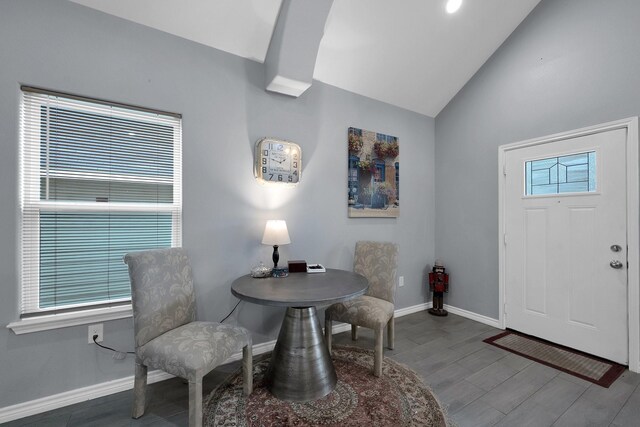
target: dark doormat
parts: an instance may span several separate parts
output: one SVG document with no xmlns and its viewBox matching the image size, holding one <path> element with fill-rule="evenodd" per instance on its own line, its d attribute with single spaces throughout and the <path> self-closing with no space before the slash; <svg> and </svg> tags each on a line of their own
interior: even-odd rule
<svg viewBox="0 0 640 427">
<path fill-rule="evenodd" d="M 607 388 L 623 373 L 626 367 L 622 365 L 594 356 L 514 331 L 509 330 L 495 336 L 485 339 L 484 342 L 575 376 Z"/>
</svg>

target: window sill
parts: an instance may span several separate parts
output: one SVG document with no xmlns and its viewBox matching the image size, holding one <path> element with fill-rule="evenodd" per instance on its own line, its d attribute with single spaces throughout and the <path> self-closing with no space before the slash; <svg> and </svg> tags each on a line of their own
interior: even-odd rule
<svg viewBox="0 0 640 427">
<path fill-rule="evenodd" d="M 129 304 L 121 306 L 86 310 L 75 312 L 46 315 L 22 319 L 7 325 L 7 328 L 11 329 L 17 335 L 67 327 L 120 319 L 132 317 L 132 306 Z"/>
</svg>

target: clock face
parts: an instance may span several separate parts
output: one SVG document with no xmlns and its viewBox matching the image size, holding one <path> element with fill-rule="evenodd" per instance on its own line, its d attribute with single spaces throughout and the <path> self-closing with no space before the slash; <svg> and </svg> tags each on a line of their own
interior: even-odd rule
<svg viewBox="0 0 640 427">
<path fill-rule="evenodd" d="M 273 183 L 294 185 L 299 182 L 302 167 L 301 162 L 301 150 L 300 146 L 294 143 L 286 141 L 269 138 L 262 138 L 256 144 L 256 149 L 254 173 L 257 180 L 262 183 Z"/>
</svg>

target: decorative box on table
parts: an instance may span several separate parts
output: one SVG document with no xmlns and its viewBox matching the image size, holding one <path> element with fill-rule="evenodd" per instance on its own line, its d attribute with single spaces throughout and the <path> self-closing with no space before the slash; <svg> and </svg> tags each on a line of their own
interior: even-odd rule
<svg viewBox="0 0 640 427">
<path fill-rule="evenodd" d="M 307 271 L 307 265 L 306 261 L 302 260 L 291 260 L 289 261 L 288 262 L 288 268 L 290 273 L 308 272 Z"/>
</svg>

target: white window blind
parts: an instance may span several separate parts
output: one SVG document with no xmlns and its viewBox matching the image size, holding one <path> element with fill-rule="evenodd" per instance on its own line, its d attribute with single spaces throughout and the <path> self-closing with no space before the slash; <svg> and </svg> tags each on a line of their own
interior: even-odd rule
<svg viewBox="0 0 640 427">
<path fill-rule="evenodd" d="M 23 87 L 21 111 L 21 190 L 21 316 L 125 303 L 130 301 L 130 288 L 127 268 L 122 259 L 126 252 L 181 245 L 181 218 L 182 206 L 181 183 L 181 119 L 179 115 L 165 113 Z"/>
</svg>

